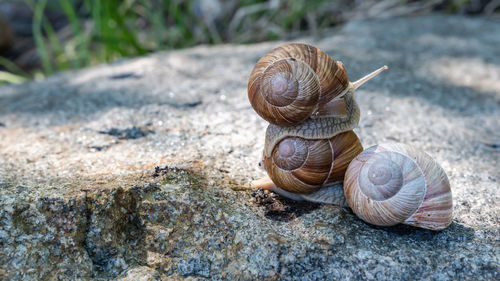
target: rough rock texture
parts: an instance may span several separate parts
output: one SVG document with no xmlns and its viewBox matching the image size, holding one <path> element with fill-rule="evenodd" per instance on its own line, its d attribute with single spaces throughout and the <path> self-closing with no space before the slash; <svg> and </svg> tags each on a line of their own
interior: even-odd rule
<svg viewBox="0 0 500 281">
<path fill-rule="evenodd" d="M 255 61 L 278 43 L 238 46 L 199 47 L 187 50 L 162 53 L 74 72 L 61 73 L 44 81 L 0 88 L 0 280 L 104 279 L 133 280 L 230 279 L 234 280 L 319 279 L 463 280 L 500 280 L 500 189 L 499 185 L 500 105 L 500 22 L 477 18 L 433 16 L 429 17 L 349 23 L 337 32 L 317 41 L 305 39 L 344 63 L 352 80 L 386 63 L 391 68 L 356 91 L 362 117 L 357 132 L 365 147 L 388 141 L 405 142 L 425 150 L 442 164 L 450 179 L 453 190 L 455 219 L 447 231 L 435 232 L 404 226 L 381 228 L 364 223 L 349 210 L 333 206 L 291 202 L 275 195 L 247 189 L 249 181 L 263 175 L 257 164 L 262 151 L 266 124 L 251 108 L 246 96 L 246 83 Z"/>
</svg>

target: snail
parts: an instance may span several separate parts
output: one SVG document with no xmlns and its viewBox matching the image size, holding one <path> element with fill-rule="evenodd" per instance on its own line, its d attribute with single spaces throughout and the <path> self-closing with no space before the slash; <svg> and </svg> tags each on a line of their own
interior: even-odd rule
<svg viewBox="0 0 500 281">
<path fill-rule="evenodd" d="M 334 60 L 320 49 L 304 44 L 287 44 L 270 51 L 259 60 L 253 70 L 248 83 L 248 95 L 251 105 L 258 114 L 270 123 L 266 131 L 266 138 L 263 156 L 263 165 L 269 176 L 253 183 L 254 187 L 272 190 L 288 198 L 341 205 L 346 205 L 341 183 L 347 166 L 352 159 L 363 150 L 359 140 L 352 130 L 359 123 L 360 111 L 353 95 L 355 89 L 388 67 L 384 66 L 353 83 L 348 80 L 346 71 L 342 63 Z"/>
<path fill-rule="evenodd" d="M 286 44 L 274 49 L 262 57 L 255 66 L 250 76 L 248 84 L 248 97 L 253 108 L 262 118 L 273 124 L 280 126 L 296 126 L 310 118 L 335 117 L 345 114 L 345 107 L 355 107 L 352 113 L 358 113 L 347 117 L 350 124 L 356 124 L 343 131 L 351 130 L 359 122 L 359 110 L 353 99 L 346 100 L 340 99 L 347 94 L 352 95 L 358 87 L 387 68 L 387 66 L 382 67 L 355 82 L 350 82 L 342 62 L 333 60 L 329 55 L 317 48 L 306 44 Z"/>
<path fill-rule="evenodd" d="M 352 131 L 347 131 L 330 138 L 318 139 L 306 139 L 301 137 L 289 136 L 283 138 L 271 146 L 267 143 L 264 150 L 263 161 L 265 169 L 270 176 L 253 182 L 253 187 L 271 190 L 285 197 L 299 201 L 304 200 L 308 201 L 346 206 L 341 183 L 347 168 L 352 159 L 364 150 L 356 134 Z"/>
<path fill-rule="evenodd" d="M 452 220 L 452 196 L 449 181 L 442 167 L 424 152 L 407 145 L 399 144 L 385 144 L 374 146 L 364 151 L 358 138 L 352 130 L 359 122 L 360 112 L 353 95 L 355 90 L 364 83 L 386 69 L 385 65 L 355 82 L 349 82 L 343 63 L 334 60 L 321 50 L 305 44 L 287 44 L 274 49 L 259 60 L 253 70 L 248 83 L 248 97 L 253 108 L 261 117 L 271 123 L 267 128 L 263 159 L 263 165 L 269 176 L 253 182 L 253 187 L 271 190 L 291 199 L 350 206 L 356 215 L 365 221 L 376 225 L 387 226 L 401 223 L 433 230 L 441 230 L 449 226 Z"/>
<path fill-rule="evenodd" d="M 389 226 L 401 223 L 433 230 L 442 230 L 449 226 L 452 220 L 452 195 L 449 181 L 442 167 L 425 152 L 404 144 L 380 144 L 367 149 L 354 158 L 347 169 L 344 180 L 344 190 L 347 202 L 355 214 L 363 220 L 374 225 Z"/>
</svg>

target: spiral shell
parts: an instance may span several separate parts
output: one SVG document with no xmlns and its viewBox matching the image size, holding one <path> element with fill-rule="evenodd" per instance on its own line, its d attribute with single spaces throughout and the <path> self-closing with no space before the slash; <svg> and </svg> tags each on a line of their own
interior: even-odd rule
<svg viewBox="0 0 500 281">
<path fill-rule="evenodd" d="M 334 98 L 339 95 L 348 87 L 349 83 L 346 71 L 342 63 L 334 60 L 320 49 L 304 44 L 287 44 L 270 51 L 259 60 L 251 73 L 248 85 L 248 96 L 252 106 L 259 115 L 270 123 L 282 126 L 291 126 L 299 124 L 310 117 L 314 112 L 319 113 L 323 112 L 319 105 L 325 105 Z"/>
<path fill-rule="evenodd" d="M 388 226 L 401 223 L 433 230 L 441 230 L 449 226 L 452 220 L 452 196 L 449 181 L 442 167 L 424 152 L 404 144 L 382 144 L 368 148 L 356 157 L 349 165 L 344 180 L 344 190 L 347 202 L 357 216 L 365 221 L 375 225 Z"/>
<path fill-rule="evenodd" d="M 265 168 L 269 176 L 276 186 L 286 191 L 294 193 L 310 193 L 316 191 L 324 185 L 342 180 L 350 161 L 363 150 L 360 142 L 353 130 L 337 135 L 329 139 L 311 140 L 298 137 L 288 137 L 284 138 L 273 147 L 270 157 L 264 156 L 264 162 Z"/>
</svg>

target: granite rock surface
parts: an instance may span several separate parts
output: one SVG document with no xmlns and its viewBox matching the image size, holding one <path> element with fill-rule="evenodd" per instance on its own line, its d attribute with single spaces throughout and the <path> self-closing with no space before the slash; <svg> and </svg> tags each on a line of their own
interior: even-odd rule
<svg viewBox="0 0 500 281">
<path fill-rule="evenodd" d="M 360 220 L 347 208 L 326 205 L 292 202 L 274 194 L 247 189 L 250 181 L 264 175 L 257 165 L 262 152 L 266 124 L 251 108 L 246 95 L 247 80 L 254 64 L 265 53 L 281 43 L 275 42 L 251 45 L 202 46 L 185 50 L 159 53 L 73 72 L 60 73 L 42 81 L 0 88 L 0 279 L 5 280 L 279 280 L 365 279 L 370 280 L 500 280 L 500 22 L 492 19 L 436 16 L 352 22 L 318 40 L 307 38 L 298 41 L 313 44 L 345 64 L 351 81 L 386 63 L 390 69 L 360 88 L 356 95 L 362 114 L 359 127 L 355 129 L 365 148 L 381 142 L 402 142 L 424 149 L 441 164 L 449 176 L 454 198 L 454 221 L 447 230 L 436 232 L 405 226 L 375 227 Z"/>
</svg>

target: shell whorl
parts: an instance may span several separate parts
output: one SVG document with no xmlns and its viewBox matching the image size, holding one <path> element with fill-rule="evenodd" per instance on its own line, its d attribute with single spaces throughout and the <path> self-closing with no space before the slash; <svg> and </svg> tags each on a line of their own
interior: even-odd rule
<svg viewBox="0 0 500 281">
<path fill-rule="evenodd" d="M 346 172 L 344 183 L 344 190 L 348 204 L 359 217 L 365 221 L 376 225 L 387 226 L 402 223 L 434 230 L 440 230 L 446 228 L 452 221 L 452 196 L 448 179 L 443 169 L 428 155 L 424 152 L 404 144 L 382 144 L 368 148 L 356 157 L 350 164 Z"/>
<path fill-rule="evenodd" d="M 324 52 L 312 46 L 304 44 L 287 44 L 274 49 L 262 57 L 255 66 L 250 77 L 248 85 L 248 95 L 251 105 L 259 115 L 270 123 L 285 126 L 297 125 L 307 119 L 316 112 L 321 112 L 321 107 L 340 94 L 348 87 L 349 83 L 346 71 L 342 63 L 334 60 Z"/>
<path fill-rule="evenodd" d="M 264 156 L 264 162 L 265 168 L 272 181 L 280 188 L 288 192 L 306 194 L 316 191 L 324 185 L 342 180 L 345 172 L 351 160 L 363 150 L 360 142 L 356 135 L 351 130 L 337 135 L 331 138 L 315 140 L 306 139 L 298 137 L 288 137 L 284 138 L 273 147 L 270 157 Z"/>
</svg>

